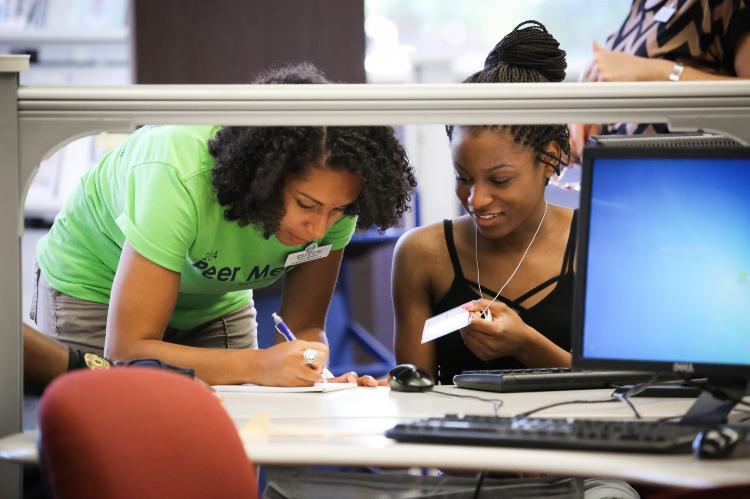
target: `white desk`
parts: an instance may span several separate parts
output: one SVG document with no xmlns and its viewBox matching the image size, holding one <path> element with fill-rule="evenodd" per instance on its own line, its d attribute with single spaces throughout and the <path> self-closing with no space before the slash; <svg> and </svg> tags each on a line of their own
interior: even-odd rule
<svg viewBox="0 0 750 499">
<path fill-rule="evenodd" d="M 398 443 L 383 436 L 384 431 L 400 421 L 452 413 L 493 414 L 492 403 L 420 393 L 396 393 L 384 388 L 358 388 L 353 390 L 321 394 L 224 394 L 225 407 L 239 427 L 262 413 L 267 413 L 274 431 L 285 427 L 296 433 L 304 425 L 311 427 L 308 435 L 243 438 L 247 452 L 256 463 L 286 465 L 369 465 L 387 467 L 435 467 L 443 469 L 484 470 L 511 472 L 538 472 L 567 476 L 620 478 L 628 481 L 702 488 L 750 482 L 750 458 L 713 461 L 697 460 L 691 455 L 666 456 L 638 454 Z M 546 404 L 564 400 L 608 398 L 612 390 L 595 390 L 502 394 L 461 390 L 451 386 L 435 388 L 448 393 L 468 394 L 504 400 L 498 415 L 508 416 Z M 539 416 L 606 418 L 633 418 L 633 412 L 621 402 L 605 404 L 569 405 L 540 412 Z M 636 399 L 634 403 L 644 417 L 656 418 L 683 414 L 695 399 Z"/>
<path fill-rule="evenodd" d="M 265 412 L 268 416 L 272 433 L 286 430 L 294 435 L 242 436 L 246 450 L 255 463 L 283 465 L 330 465 L 398 467 L 431 467 L 462 470 L 486 470 L 508 472 L 537 472 L 566 476 L 621 478 L 627 481 L 703 488 L 724 485 L 750 483 L 750 458 L 713 461 L 698 460 L 689 455 L 664 456 L 658 455 L 511 448 L 397 443 L 383 436 L 384 431 L 400 421 L 452 413 L 494 414 L 492 403 L 421 393 L 396 393 L 384 388 L 358 388 L 339 392 L 290 394 L 224 393 L 224 405 L 239 428 Z M 498 415 L 507 416 L 553 402 L 578 399 L 592 400 L 608 398 L 610 390 L 592 390 L 506 394 L 469 391 L 444 386 L 435 388 L 443 392 L 467 394 L 504 400 Z M 631 410 L 619 401 L 607 404 L 567 405 L 541 412 L 540 416 L 628 419 L 633 417 Z M 0 439 L 0 459 L 34 463 L 37 459 L 33 431 Z M 657 399 L 635 398 L 633 402 L 645 418 L 655 418 L 678 415 L 686 411 L 694 399 Z"/>
</svg>

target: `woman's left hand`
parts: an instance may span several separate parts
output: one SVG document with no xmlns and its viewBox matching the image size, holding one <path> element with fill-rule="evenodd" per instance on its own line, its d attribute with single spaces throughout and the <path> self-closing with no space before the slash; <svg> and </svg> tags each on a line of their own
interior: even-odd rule
<svg viewBox="0 0 750 499">
<path fill-rule="evenodd" d="M 359 386 L 373 387 L 378 386 L 378 382 L 370 375 L 358 376 L 356 372 L 351 371 L 344 374 L 338 376 L 334 376 L 327 379 L 328 382 L 341 383 L 353 383 Z"/>
<path fill-rule="evenodd" d="M 661 59 L 651 59 L 637 56 L 617 51 L 612 51 L 593 42 L 593 63 L 586 76 L 589 81 L 617 82 L 630 81 L 666 81 L 674 63 Z"/>
<path fill-rule="evenodd" d="M 528 346 L 530 335 L 530 328 L 518 315 L 515 311 L 502 302 L 495 301 L 490 305 L 489 310 L 492 316 L 490 320 L 483 319 L 479 314 L 490 304 L 490 300 L 483 299 L 465 304 L 463 308 L 475 314 L 470 324 L 459 331 L 467 348 L 483 361 L 487 361 L 504 356 L 517 356 Z"/>
</svg>

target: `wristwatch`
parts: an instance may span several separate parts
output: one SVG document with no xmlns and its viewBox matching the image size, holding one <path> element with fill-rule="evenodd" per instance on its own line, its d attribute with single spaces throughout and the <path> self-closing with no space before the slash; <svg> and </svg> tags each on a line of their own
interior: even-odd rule
<svg viewBox="0 0 750 499">
<path fill-rule="evenodd" d="M 92 370 L 103 369 L 108 369 L 111 365 L 110 361 L 107 359 L 94 353 L 88 352 L 82 352 L 69 346 L 68 367 L 68 371 L 79 369 L 88 369 Z"/>
<path fill-rule="evenodd" d="M 93 370 L 104 369 L 108 369 L 111 365 L 110 361 L 107 359 L 94 353 L 87 352 L 83 354 L 83 359 L 85 364 L 88 369 Z"/>
<path fill-rule="evenodd" d="M 680 80 L 682 73 L 684 69 L 684 65 L 680 63 L 675 63 L 670 74 L 669 73 L 668 79 L 671 81 L 675 81 L 675 82 Z"/>
</svg>

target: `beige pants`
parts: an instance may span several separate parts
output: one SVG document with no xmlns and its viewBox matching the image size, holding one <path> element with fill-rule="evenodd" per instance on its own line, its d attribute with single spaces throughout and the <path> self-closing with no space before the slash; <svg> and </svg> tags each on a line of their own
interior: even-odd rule
<svg viewBox="0 0 750 499">
<path fill-rule="evenodd" d="M 38 266 L 35 271 L 30 317 L 40 331 L 72 347 L 102 355 L 104 347 L 108 305 L 79 299 L 53 289 L 44 278 Z M 247 348 L 257 348 L 257 332 L 256 311 L 251 301 L 249 306 L 191 329 L 183 330 L 168 327 L 164 333 L 163 340 L 168 342 L 197 347 L 234 349 Z"/>
</svg>

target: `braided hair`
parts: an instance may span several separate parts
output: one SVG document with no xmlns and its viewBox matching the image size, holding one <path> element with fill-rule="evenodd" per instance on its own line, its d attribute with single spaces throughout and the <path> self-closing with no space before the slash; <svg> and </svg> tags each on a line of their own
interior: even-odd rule
<svg viewBox="0 0 750 499">
<path fill-rule="evenodd" d="M 366 228 L 376 225 L 381 232 L 397 223 L 402 214 L 410 208 L 409 203 L 416 181 L 405 151 L 389 126 L 342 126 L 330 127 L 294 126 L 272 127 L 228 126 L 220 129 L 215 138 L 209 142 L 209 151 L 216 160 L 211 179 L 219 202 L 224 208 L 225 220 L 236 221 L 241 226 L 256 224 L 262 226 L 266 238 L 277 231 L 285 211 L 283 191 L 286 179 L 290 176 L 304 176 L 313 165 L 323 164 L 333 169 L 357 174 L 361 179 L 361 191 L 356 201 L 347 207 L 345 214 L 358 216 L 357 228 Z M 265 72 L 254 82 L 263 84 L 314 84 L 330 83 L 313 64 L 303 63 Z"/>
<path fill-rule="evenodd" d="M 559 44 L 540 22 L 530 20 L 519 24 L 494 47 L 485 60 L 484 68 L 465 79 L 463 83 L 508 83 L 561 82 L 565 77 L 566 62 L 564 50 L 559 48 Z M 567 163 L 562 157 L 552 156 L 545 149 L 550 142 L 556 142 L 566 157 L 570 155 L 569 134 L 567 126 L 562 124 L 549 125 L 505 125 L 469 126 L 469 128 L 497 128 L 509 130 L 515 143 L 531 147 L 535 152 L 537 160 L 554 168 L 555 172 L 559 175 L 561 165 L 566 167 Z M 454 125 L 446 125 L 446 131 L 450 141 L 452 138 Z"/>
</svg>

